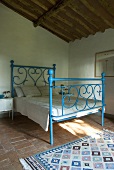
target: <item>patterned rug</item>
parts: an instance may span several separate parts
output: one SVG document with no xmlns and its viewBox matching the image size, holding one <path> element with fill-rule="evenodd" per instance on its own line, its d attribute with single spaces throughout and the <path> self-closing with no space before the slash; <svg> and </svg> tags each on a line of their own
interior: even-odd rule
<svg viewBox="0 0 114 170">
<path fill-rule="evenodd" d="M 72 142 L 65 144 L 55 148 L 50 149 L 50 150 L 39 153 L 36 154 L 30 157 L 24 159 L 20 159 L 20 161 L 23 166 L 25 170 L 114 170 L 114 132 L 109 131 L 107 130 L 103 130 L 103 131 L 92 136 L 88 136 Z"/>
</svg>

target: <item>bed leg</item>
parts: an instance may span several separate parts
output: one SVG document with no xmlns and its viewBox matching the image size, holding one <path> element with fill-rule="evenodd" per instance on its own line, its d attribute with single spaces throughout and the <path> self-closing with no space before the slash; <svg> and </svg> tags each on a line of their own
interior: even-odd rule
<svg viewBox="0 0 114 170">
<path fill-rule="evenodd" d="M 53 125 L 52 118 L 50 118 L 50 144 L 53 145 Z"/>
<path fill-rule="evenodd" d="M 102 113 L 101 111 L 102 115 L 102 126 L 104 126 L 104 108 L 102 108 Z"/>
</svg>

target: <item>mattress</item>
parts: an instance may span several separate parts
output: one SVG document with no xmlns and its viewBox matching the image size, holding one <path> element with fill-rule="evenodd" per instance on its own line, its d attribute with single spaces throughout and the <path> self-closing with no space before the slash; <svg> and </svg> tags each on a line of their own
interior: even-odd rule
<svg viewBox="0 0 114 170">
<path fill-rule="evenodd" d="M 44 96 L 42 97 L 15 97 L 14 100 L 14 109 L 16 112 L 20 112 L 21 114 L 26 116 L 37 123 L 46 131 L 48 131 L 49 121 L 49 96 Z M 71 112 L 72 114 L 72 116 L 79 117 L 86 115 L 90 112 L 90 107 L 91 109 L 91 113 L 95 113 L 99 111 L 98 110 L 102 105 L 101 101 L 97 101 L 95 104 L 93 100 L 88 100 L 88 101 L 80 99 L 77 100 L 77 102 L 75 97 L 70 97 L 72 98 L 66 97 L 64 100 L 64 104 L 65 106 L 62 113 L 61 99 L 61 95 L 56 95 L 54 96 L 53 97 L 53 104 L 52 111 L 53 119 L 54 121 L 58 121 L 61 120 L 64 116 L 64 119 L 67 118 L 71 117 Z M 94 104 L 96 108 L 94 108 Z M 63 113 L 64 111 L 64 115 L 63 117 Z"/>
</svg>

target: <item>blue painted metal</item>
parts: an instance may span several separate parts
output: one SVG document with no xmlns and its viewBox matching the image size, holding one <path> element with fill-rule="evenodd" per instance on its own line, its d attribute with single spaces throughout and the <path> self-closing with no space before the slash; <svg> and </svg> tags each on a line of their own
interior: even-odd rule
<svg viewBox="0 0 114 170">
<path fill-rule="evenodd" d="M 101 80 L 101 78 L 53 78 L 53 81 L 96 81 Z"/>
<path fill-rule="evenodd" d="M 56 68 L 56 64 L 53 64 L 53 76 L 55 79 Z"/>
<path fill-rule="evenodd" d="M 62 122 L 60 121 L 68 120 L 74 118 L 76 118 L 76 116 L 74 116 L 74 113 L 78 113 L 84 111 L 88 111 L 88 114 L 95 114 L 91 112 L 91 110 L 96 108 L 98 109 L 102 108 L 102 127 L 104 124 L 104 119 L 105 101 L 105 86 L 104 81 L 105 83 L 105 77 L 104 79 L 105 74 L 103 72 L 102 74 L 102 78 L 53 78 L 52 75 L 52 71 L 50 70 L 48 71 L 49 77 L 49 84 L 51 93 L 50 94 L 50 107 L 52 107 L 52 86 L 53 82 L 60 81 L 68 81 L 66 82 L 73 81 L 80 82 L 85 81 L 85 83 L 80 84 L 76 84 L 65 86 L 53 86 L 53 88 L 57 88 L 61 89 L 61 95 L 62 111 L 62 115 L 60 116 L 53 116 L 52 113 L 52 108 L 50 108 L 50 143 L 53 144 L 53 129 L 52 125 L 54 122 L 53 123 L 53 118 L 58 118 L 60 119 L 56 121 L 58 122 Z M 74 88 L 77 93 L 76 99 L 74 103 L 72 103 L 69 105 L 65 104 L 65 100 L 67 97 L 69 104 L 72 100 L 72 96 L 74 96 L 72 93 L 72 88 Z M 75 108 L 75 111 L 66 115 L 69 116 L 69 118 L 66 118 L 64 112 L 64 108 L 68 109 L 71 108 Z M 80 100 L 81 99 L 82 99 L 85 101 L 85 105 L 80 109 L 78 108 L 78 104 Z M 93 105 L 91 107 L 89 104 L 89 100 L 90 100 L 94 101 Z M 66 94 L 64 93 L 64 89 L 66 88 L 68 89 L 68 93 Z M 101 95 L 102 93 L 102 100 L 96 98 Z M 92 82 L 95 81 L 95 83 L 88 83 L 92 81 Z M 100 102 L 100 106 L 96 104 Z M 96 81 L 100 82 L 101 83 L 96 83 Z"/>
<path fill-rule="evenodd" d="M 55 78 L 56 65 L 57 64 L 53 64 L 53 77 Z M 55 85 L 55 80 L 53 83 L 54 87 Z"/>
<path fill-rule="evenodd" d="M 104 84 L 105 80 L 105 73 L 100 74 L 102 75 L 102 126 L 104 126 L 104 119 L 105 105 L 106 105 L 105 102 L 105 82 Z"/>
<path fill-rule="evenodd" d="M 69 120 L 69 118 L 65 118 L 66 115 L 64 114 L 60 116 L 53 116 L 51 117 L 55 118 L 64 119 L 62 120 L 66 119 L 64 120 Z M 71 117 L 75 114 L 73 113 L 79 113 L 80 111 L 80 113 L 84 111 L 85 110 L 80 110 L 77 112 L 72 112 L 68 114 L 67 115 L 67 116 Z M 86 111 L 90 112 L 91 109 L 86 109 Z M 98 107 L 94 107 L 96 108 L 100 108 L 100 106 L 96 106 Z M 75 117 L 79 117 L 75 115 L 74 117 L 77 118 Z M 93 113 L 91 112 L 91 114 L 95 114 Z M 60 119 L 59 121 L 61 121 Z M 101 105 L 101 107 L 102 107 L 102 106 Z"/>
<path fill-rule="evenodd" d="M 10 64 L 11 68 L 11 97 L 14 97 L 14 89 L 13 84 L 14 80 L 13 77 L 13 73 L 14 61 L 12 60 L 10 61 L 11 65 Z"/>
<path fill-rule="evenodd" d="M 78 102 L 80 98 L 84 100 L 85 100 L 85 105 L 83 109 L 83 110 L 92 109 L 96 107 L 96 103 L 100 101 L 96 99 L 96 94 L 94 93 L 98 93 L 99 95 L 99 91 L 102 92 L 101 91 L 101 89 L 100 84 L 77 84 L 72 86 L 71 84 L 68 88 L 67 86 L 68 90 L 68 92 L 69 94 L 64 95 L 62 98 L 62 100 L 65 100 L 65 98 L 69 97 L 69 101 L 70 99 L 71 98 L 73 94 L 71 92 L 72 88 L 76 88 L 75 89 L 77 93 L 77 95 L 75 103 L 71 104 L 73 105 L 68 106 L 64 104 L 63 107 L 67 108 L 71 108 L 75 106 L 77 111 L 82 111 L 80 110 L 79 110 L 77 106 L 78 106 Z M 90 99 L 94 99 L 91 101 L 94 101 L 94 105 L 93 106 L 89 106 L 89 101 Z M 97 90 L 96 92 L 96 88 L 99 88 L 99 90 L 98 92 Z M 84 92 L 82 93 L 81 94 L 82 89 L 82 87 Z M 85 97 L 86 93 L 88 96 L 89 97 Z"/>
<path fill-rule="evenodd" d="M 77 116 L 72 116 L 72 113 L 68 114 L 71 116 L 68 118 L 63 118 L 66 116 L 58 116 L 60 119 L 58 120 L 56 120 L 56 122 L 60 122 L 70 120 L 75 118 L 79 118 L 79 116 L 75 117 Z M 94 114 L 96 113 L 92 113 L 89 109 L 88 111 L 88 114 L 86 115 Z M 57 116 L 53 116 L 53 118 L 56 117 L 57 117 Z M 82 112 L 84 111 L 79 111 Z M 99 108 L 99 107 L 98 106 L 98 108 Z M 100 113 L 100 110 L 99 111 Z M 74 114 L 74 113 L 73 112 L 73 114 Z M 80 115 L 80 117 L 81 117 L 81 116 Z"/>
<path fill-rule="evenodd" d="M 14 97 L 14 85 L 25 85 L 27 81 L 33 80 L 32 81 L 33 85 L 36 86 L 38 81 L 39 81 L 39 80 L 41 77 L 45 87 L 46 84 L 48 84 L 48 80 L 46 80 L 45 75 L 47 74 L 47 70 L 52 69 L 55 71 L 53 72 L 54 74 L 53 76 L 55 77 L 56 64 L 53 64 L 53 67 L 49 67 L 35 66 L 15 65 L 13 60 L 10 61 L 11 65 L 11 96 Z M 14 71 L 17 72 L 17 75 L 14 75 Z M 34 76 L 35 74 L 35 78 Z"/>
<path fill-rule="evenodd" d="M 50 144 L 53 145 L 53 126 L 52 113 L 52 87 L 53 79 L 52 74 L 53 76 L 53 70 L 48 70 L 49 78 L 48 77 L 49 85 L 49 114 L 50 112 L 49 117 L 49 119 L 50 123 L 49 121 L 50 125 L 49 124 L 50 127 Z"/>
<path fill-rule="evenodd" d="M 80 113 L 85 110 L 88 111 L 88 114 L 92 114 L 91 111 L 91 109 L 98 108 L 99 110 L 102 106 L 102 127 L 104 124 L 104 120 L 105 100 L 105 86 L 104 81 L 105 83 L 105 77 L 104 79 L 105 74 L 103 72 L 102 74 L 102 78 L 55 78 L 55 76 L 56 64 L 53 64 L 53 67 L 46 67 L 32 66 L 28 66 L 14 65 L 14 61 L 12 59 L 11 62 L 11 94 L 13 98 L 14 96 L 14 85 L 19 85 L 24 84 L 28 81 L 28 77 L 32 80 L 35 86 L 36 86 L 38 81 L 41 78 L 39 77 L 43 77 L 43 79 L 44 85 L 49 84 L 49 110 L 50 114 L 49 114 L 50 134 L 50 144 L 53 145 L 53 125 L 54 121 L 53 120 L 54 116 L 52 114 L 52 107 L 53 103 L 52 98 L 53 88 L 59 88 L 61 92 L 61 102 L 62 112 L 62 116 L 59 116 L 60 120 L 56 121 L 59 122 L 60 122 L 64 120 L 68 120 L 77 117 L 72 114 L 76 113 L 80 112 Z M 69 81 L 76 82 L 82 82 L 82 81 L 86 83 L 83 83 L 76 84 L 61 86 L 55 86 L 55 82 L 57 81 L 62 81 L 71 82 Z M 68 109 L 74 107 L 76 110 L 73 112 L 66 115 L 71 117 L 68 118 L 65 118 L 64 112 L 64 108 Z M 84 109 L 79 109 L 78 106 L 79 101 L 80 103 L 80 98 L 84 100 L 85 100 L 85 104 L 83 108 Z M 72 98 L 74 95 L 72 92 L 73 87 L 75 89 L 77 96 L 75 97 L 75 101 L 74 103 L 70 103 L 72 102 Z M 97 103 L 101 100 L 97 99 L 96 94 L 100 96 L 101 95 L 102 95 L 101 104 L 101 106 L 97 106 Z M 49 74 L 48 81 L 45 80 L 45 76 L 44 75 L 46 70 L 48 70 L 48 76 Z M 89 104 L 89 100 L 92 99 L 94 100 L 94 103 L 91 107 Z M 14 75 L 14 69 L 15 69 L 17 68 L 18 75 Z M 24 73 L 24 76 L 22 80 L 21 80 L 19 75 L 23 75 Z M 38 76 L 37 77 L 35 80 L 33 77 L 34 74 Z M 65 88 L 69 89 L 68 90 L 67 95 L 65 92 Z M 17 84 L 16 80 L 20 80 L 19 84 L 18 82 Z M 90 83 L 90 81 L 95 81 L 95 83 Z M 66 99 L 69 104 L 66 104 Z M 100 82 L 101 83 L 96 83 L 96 81 Z M 83 92 L 81 92 L 82 90 L 83 88 Z"/>
</svg>

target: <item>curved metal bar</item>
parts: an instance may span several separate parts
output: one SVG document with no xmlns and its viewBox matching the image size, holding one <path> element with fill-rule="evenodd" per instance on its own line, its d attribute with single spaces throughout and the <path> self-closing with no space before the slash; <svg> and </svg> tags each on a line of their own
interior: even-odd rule
<svg viewBox="0 0 114 170">
<path fill-rule="evenodd" d="M 49 84 L 48 80 L 47 78 L 47 82 L 45 78 L 45 73 L 47 70 L 48 69 L 44 69 L 43 72 L 43 81 L 45 85 L 48 84 Z"/>
<path fill-rule="evenodd" d="M 40 78 L 42 75 L 42 69 L 40 68 L 29 68 L 28 71 L 28 75 L 32 80 L 35 86 L 36 86 L 37 82 Z M 31 76 L 34 75 L 40 75 L 38 76 L 37 77 L 36 79 Z M 40 73 L 38 72 L 36 71 L 40 71 Z"/>
<path fill-rule="evenodd" d="M 62 99 L 63 107 L 69 109 L 75 107 L 76 111 L 86 110 L 89 109 L 93 109 L 99 106 L 96 105 L 98 104 L 96 103 L 100 101 L 98 99 L 97 101 L 96 92 L 95 94 L 96 88 L 99 88 L 99 90 L 97 90 L 98 95 L 100 91 L 101 93 L 101 85 L 99 84 L 81 84 L 83 85 L 79 84 L 81 85 L 74 85 L 69 87 L 68 94 L 62 96 Z M 73 104 L 71 98 L 73 95 L 74 94 L 70 94 L 70 93 L 72 89 L 72 86 L 75 89 L 77 94 L 77 97 L 76 95 L 75 100 Z M 83 100 L 83 105 L 81 109 L 79 107 L 79 103 L 80 105 L 82 98 Z M 92 101 L 94 102 L 92 103 L 91 104 L 91 99 L 94 99 Z M 69 98 L 68 99 L 68 100 L 65 99 Z"/>
<path fill-rule="evenodd" d="M 49 77 L 48 81 L 49 79 L 50 93 L 50 110 L 49 114 L 51 119 L 50 120 L 50 142 L 52 145 L 53 141 L 52 126 L 53 122 L 53 118 L 56 117 L 58 122 L 71 119 L 71 118 L 75 118 L 79 115 L 73 113 L 81 113 L 81 112 L 86 110 L 87 111 L 87 115 L 90 114 L 98 112 L 101 108 L 102 106 L 102 127 L 104 124 L 104 109 L 105 105 L 104 94 L 104 80 L 105 82 L 104 74 L 102 74 L 102 78 L 53 78 L 52 75 L 52 70 L 50 70 L 48 71 Z M 80 81 L 78 82 L 86 81 L 84 82 L 91 81 L 97 81 L 101 83 L 97 83 L 91 84 L 92 83 L 84 84 L 85 83 L 67 86 L 68 90 L 68 94 L 63 93 L 63 91 L 64 87 L 61 87 L 61 92 L 62 90 L 61 97 L 62 102 L 61 100 L 62 106 L 61 104 L 62 110 L 62 114 L 58 116 L 53 116 L 52 109 L 52 88 L 54 88 L 51 84 L 55 81 L 67 81 L 68 83 L 71 81 Z M 78 108 L 78 104 L 80 103 L 82 99 L 83 99 L 85 103 L 83 104 L 82 108 Z M 71 110 L 67 113 L 65 114 L 64 112 L 64 108 L 66 108 L 65 110 L 71 108 L 75 109 L 71 111 Z M 100 95 L 100 93 L 102 94 L 102 98 L 101 101 L 98 99 L 97 98 L 97 94 Z M 77 95 L 76 96 L 72 94 L 72 88 L 74 88 L 76 92 Z M 92 98 L 94 101 L 92 105 L 89 105 L 89 102 Z M 75 98 L 75 100 L 73 102 L 72 97 L 73 95 Z M 93 108 L 97 108 L 97 110 L 93 111 L 92 110 Z M 100 104 L 97 105 L 97 101 L 98 102 L 100 101 Z M 67 114 L 68 117 L 66 117 L 66 114 Z M 97 93 L 96 92 L 97 90 Z"/>
<path fill-rule="evenodd" d="M 13 81 L 14 83 L 13 73 L 14 61 L 12 60 L 10 61 L 11 65 L 10 63 L 11 69 L 11 96 L 14 97 L 14 92 Z"/>
<path fill-rule="evenodd" d="M 14 77 L 14 82 L 12 82 L 16 85 L 19 85 L 24 84 L 27 80 L 28 82 L 27 77 L 27 69 L 23 67 L 19 67 L 17 70 L 17 71 L 19 75 L 18 76 L 15 76 Z M 22 75 L 25 74 L 24 78 L 22 80 L 21 79 L 19 76 L 20 75 Z M 16 79 L 21 80 L 21 81 L 18 83 L 17 84 Z M 23 71 L 22 72 L 22 70 L 23 70 Z"/>
<path fill-rule="evenodd" d="M 47 75 L 46 71 L 48 71 L 50 69 L 54 70 L 53 73 L 54 73 L 53 75 L 54 79 L 55 77 L 56 64 L 53 64 L 53 67 L 49 67 L 35 66 L 31 66 L 19 65 L 15 65 L 13 60 L 10 61 L 11 65 L 11 96 L 14 97 L 14 85 L 23 85 L 21 84 L 25 85 L 27 81 L 29 85 L 29 81 L 32 80 L 32 81 L 34 85 L 34 86 L 38 85 L 38 84 L 41 78 L 42 80 L 42 85 L 50 84 L 48 82 L 48 75 L 46 79 L 45 75 Z"/>
</svg>

